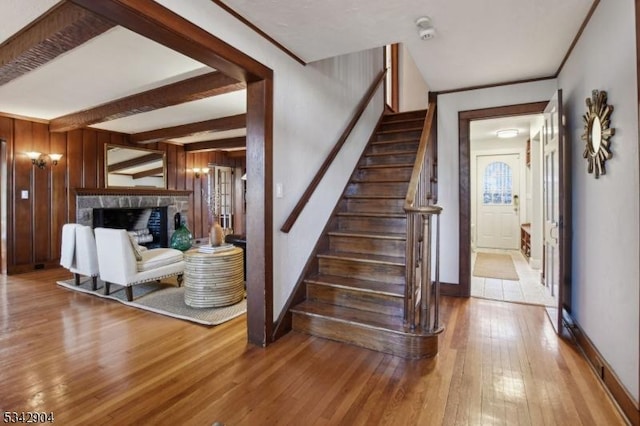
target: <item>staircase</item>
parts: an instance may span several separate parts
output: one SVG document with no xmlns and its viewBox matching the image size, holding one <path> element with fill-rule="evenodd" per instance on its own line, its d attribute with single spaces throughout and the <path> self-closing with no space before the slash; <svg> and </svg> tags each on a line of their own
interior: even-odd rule
<svg viewBox="0 0 640 426">
<path fill-rule="evenodd" d="M 330 223 L 326 247 L 317 254 L 317 269 L 303 280 L 306 286 L 306 300 L 291 309 L 293 330 L 302 332 L 408 358 L 434 356 L 437 352 L 438 334 L 413 331 L 404 325 L 405 257 L 407 234 L 407 217 L 403 208 L 424 122 L 426 111 L 421 111 L 386 115 L 365 150 Z"/>
</svg>

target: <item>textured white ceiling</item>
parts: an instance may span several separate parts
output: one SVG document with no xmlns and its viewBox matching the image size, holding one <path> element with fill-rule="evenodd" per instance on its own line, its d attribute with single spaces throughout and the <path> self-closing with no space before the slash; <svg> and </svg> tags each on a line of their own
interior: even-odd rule
<svg viewBox="0 0 640 426">
<path fill-rule="evenodd" d="M 550 76 L 555 73 L 594 0 L 330 0 L 226 0 L 225 3 L 303 59 L 308 62 L 397 42 L 405 43 L 431 90 L 442 90 Z M 419 39 L 415 22 L 419 16 L 430 16 L 437 33 L 435 38 L 425 41 Z"/>
</svg>

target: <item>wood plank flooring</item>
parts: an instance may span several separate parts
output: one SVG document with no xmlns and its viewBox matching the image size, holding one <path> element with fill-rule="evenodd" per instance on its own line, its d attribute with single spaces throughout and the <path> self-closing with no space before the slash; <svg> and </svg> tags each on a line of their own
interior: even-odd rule
<svg viewBox="0 0 640 426">
<path fill-rule="evenodd" d="M 56 280 L 70 277 L 64 270 L 52 270 L 0 278 L 0 411 L 53 411 L 56 424 L 124 425 L 129 424 L 212 425 L 216 420 L 227 425 L 383 425 L 618 425 L 624 423 L 579 352 L 570 344 L 556 337 L 542 307 L 474 299 L 443 298 L 443 319 L 447 328 L 441 336 L 439 355 L 432 359 L 408 360 L 293 332 L 265 349 L 247 344 L 244 317 L 211 329 L 68 291 L 54 284 Z"/>
</svg>

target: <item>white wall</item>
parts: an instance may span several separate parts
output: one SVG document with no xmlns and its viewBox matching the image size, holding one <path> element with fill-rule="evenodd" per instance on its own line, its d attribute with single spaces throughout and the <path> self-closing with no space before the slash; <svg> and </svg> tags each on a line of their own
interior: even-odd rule
<svg viewBox="0 0 640 426">
<path fill-rule="evenodd" d="M 274 228 L 274 319 L 279 315 L 298 278 L 364 147 L 383 109 L 382 88 L 377 94 L 350 138 L 289 234 L 280 233 L 280 227 L 346 126 L 357 104 L 383 66 L 382 48 L 337 57 L 303 66 L 208 0 L 157 0 L 162 4 L 275 71 L 274 78 L 273 182 L 284 186 L 284 198 L 274 198 L 273 208 Z"/>
<path fill-rule="evenodd" d="M 459 163 L 458 112 L 463 111 L 526 103 L 549 100 L 558 87 L 555 79 L 483 89 L 438 95 L 438 202 L 443 208 L 441 228 L 441 249 L 440 278 L 442 282 L 458 284 L 459 280 Z M 462 261 L 470 262 L 470 258 Z"/>
<path fill-rule="evenodd" d="M 421 73 L 417 67 L 409 51 L 405 45 L 401 43 L 399 46 L 398 58 L 399 66 L 399 111 L 402 112 L 426 109 L 428 105 L 428 97 L 429 89 Z"/>
<path fill-rule="evenodd" d="M 633 0 L 619 0 L 600 3 L 571 55 L 559 76 L 559 84 L 563 91 L 567 130 L 572 149 L 573 217 L 572 314 L 635 399 L 639 400 L 639 282 L 639 219 L 638 122 L 635 29 L 635 10 Z M 611 125 L 615 130 L 612 145 L 613 158 L 606 163 L 607 174 L 597 179 L 586 171 L 586 161 L 582 157 L 584 143 L 580 138 L 583 133 L 582 115 L 586 112 L 585 98 L 590 97 L 592 89 L 607 90 L 610 105 L 614 106 Z"/>
</svg>

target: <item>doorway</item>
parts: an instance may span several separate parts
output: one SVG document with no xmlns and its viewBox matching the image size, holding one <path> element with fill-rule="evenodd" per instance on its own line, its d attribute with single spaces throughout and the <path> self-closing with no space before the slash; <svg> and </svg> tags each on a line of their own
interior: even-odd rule
<svg viewBox="0 0 640 426">
<path fill-rule="evenodd" d="M 528 114 L 509 117 L 473 120 L 470 124 L 471 206 L 470 228 L 471 232 L 471 296 L 503 301 L 552 306 L 556 303 L 542 283 L 539 256 L 542 250 L 542 244 L 539 223 L 542 212 L 542 200 L 538 195 L 541 184 L 539 135 L 531 136 L 543 122 L 542 114 Z"/>
<path fill-rule="evenodd" d="M 558 90 L 549 101 L 459 112 L 459 257 L 460 261 L 459 276 L 459 296 L 470 297 L 471 265 L 471 228 L 470 224 L 471 206 L 471 186 L 470 125 L 473 120 L 516 116 L 527 114 L 543 114 L 542 144 L 551 144 L 555 146 L 554 175 L 543 179 L 546 196 L 553 190 L 554 213 L 551 229 L 545 228 L 545 257 L 549 257 L 547 249 L 547 234 L 554 240 L 554 245 L 557 249 L 556 268 L 553 269 L 553 277 L 545 275 L 545 282 L 552 278 L 558 290 L 556 309 L 548 309 L 549 315 L 556 330 L 560 335 L 563 331 L 564 310 L 570 310 L 571 279 L 570 275 L 571 255 L 570 235 L 571 221 L 571 181 L 568 175 L 570 171 L 570 147 L 564 141 L 562 91 Z M 548 170 L 545 169 L 542 174 L 546 175 Z"/>
</svg>

